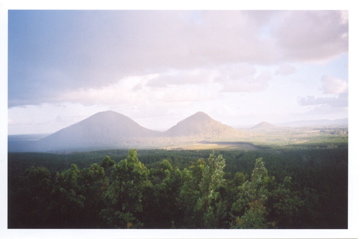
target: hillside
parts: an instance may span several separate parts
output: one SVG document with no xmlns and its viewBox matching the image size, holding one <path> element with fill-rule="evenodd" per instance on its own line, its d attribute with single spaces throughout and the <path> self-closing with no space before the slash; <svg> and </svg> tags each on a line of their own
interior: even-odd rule
<svg viewBox="0 0 361 239">
<path fill-rule="evenodd" d="M 164 134 L 166 137 L 185 138 L 196 140 L 218 139 L 227 138 L 237 137 L 241 135 L 241 131 L 235 129 L 229 126 L 222 124 L 219 122 L 214 120 L 206 114 L 202 112 L 199 112 L 181 121 L 177 124 L 165 132 Z"/>
<path fill-rule="evenodd" d="M 41 152 L 61 152 L 86 151 L 104 149 L 131 148 L 158 148 L 183 144 L 191 144 L 196 142 L 205 141 L 235 139 L 244 136 L 242 132 L 214 120 L 209 116 L 203 112 L 199 112 L 183 120 L 165 132 L 154 131 L 141 126 L 130 118 L 124 115 L 111 111 L 101 112 L 70 126 L 60 130 L 48 136 L 36 141 L 9 141 L 9 152 L 29 151 L 32 152 L 36 151 Z"/>
<path fill-rule="evenodd" d="M 273 129 L 277 127 L 277 126 L 274 125 L 270 123 L 264 121 L 252 127 L 251 129 L 258 130 L 264 130 Z"/>
<path fill-rule="evenodd" d="M 150 138 L 160 136 L 159 132 L 144 128 L 128 117 L 112 111 L 107 111 L 98 113 L 90 117 L 75 124 L 65 128 L 38 141 L 36 145 L 36 150 L 43 151 L 81 149 L 94 149 L 132 147 L 146 142 Z"/>
</svg>

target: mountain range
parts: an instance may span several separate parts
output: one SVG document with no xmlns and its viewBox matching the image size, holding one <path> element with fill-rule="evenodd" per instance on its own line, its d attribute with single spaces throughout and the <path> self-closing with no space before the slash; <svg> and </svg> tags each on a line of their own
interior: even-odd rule
<svg viewBox="0 0 361 239">
<path fill-rule="evenodd" d="M 213 119 L 208 115 L 202 112 L 196 113 L 184 119 L 166 131 L 157 131 L 148 129 L 140 125 L 130 118 L 122 114 L 112 111 L 103 111 L 95 114 L 81 121 L 40 139 L 33 136 L 8 136 L 8 152 L 62 152 L 89 151 L 106 149 L 149 148 L 158 148 L 177 147 L 181 145 L 187 145 L 196 144 L 202 142 L 229 141 L 227 142 L 243 141 L 255 134 L 276 130 L 280 127 L 305 127 L 323 125 L 347 125 L 347 119 L 337 120 L 307 121 L 293 122 L 286 124 L 276 126 L 267 122 L 262 122 L 248 129 L 236 129 L 221 123 Z"/>
<path fill-rule="evenodd" d="M 181 121 L 177 124 L 166 131 L 161 132 L 148 129 L 143 127 L 130 118 L 114 111 L 101 112 L 70 126 L 62 129 L 54 133 L 39 140 L 18 143 L 14 142 L 9 142 L 9 151 L 56 152 L 86 151 L 104 149 L 127 148 L 152 148 L 186 143 L 197 142 L 204 140 L 217 140 L 234 139 L 242 137 L 245 134 L 241 131 L 216 121 L 203 112 L 199 112 Z"/>
</svg>

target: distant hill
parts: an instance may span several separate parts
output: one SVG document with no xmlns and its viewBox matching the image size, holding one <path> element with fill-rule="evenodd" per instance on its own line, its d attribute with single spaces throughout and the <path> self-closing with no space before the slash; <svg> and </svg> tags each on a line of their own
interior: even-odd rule
<svg viewBox="0 0 361 239">
<path fill-rule="evenodd" d="M 75 124 L 60 130 L 38 141 L 36 145 L 36 150 L 43 151 L 83 149 L 83 150 L 98 149 L 119 148 L 129 146 L 129 147 L 138 145 L 146 142 L 150 138 L 159 136 L 160 132 L 150 130 L 143 127 L 138 124 L 130 118 L 124 115 L 111 111 L 104 111 L 96 114 Z"/>
<path fill-rule="evenodd" d="M 252 127 L 251 129 L 261 130 L 268 129 L 273 129 L 277 127 L 277 126 L 274 125 L 270 123 L 264 121 Z"/>
<path fill-rule="evenodd" d="M 186 137 L 191 138 L 195 140 L 197 139 L 201 140 L 210 139 L 216 139 L 234 137 L 241 135 L 241 131 L 235 129 L 229 126 L 222 124 L 219 122 L 214 120 L 206 114 L 202 112 L 199 112 L 181 121 L 177 124 L 165 132 L 165 136 L 170 137 Z"/>
<path fill-rule="evenodd" d="M 157 148 L 182 143 L 186 143 L 207 140 L 216 140 L 234 138 L 242 136 L 242 132 L 231 127 L 220 123 L 214 120 L 203 112 L 199 112 L 183 120 L 165 132 L 161 132 L 148 129 L 141 126 L 130 118 L 124 115 L 111 111 L 107 111 L 98 113 L 90 117 L 70 126 L 60 130 L 48 136 L 36 141 L 21 141 L 17 142 L 13 141 L 9 144 L 8 151 L 23 151 L 56 152 L 86 151 L 104 149 L 127 148 L 148 148 L 150 147 Z"/>
</svg>

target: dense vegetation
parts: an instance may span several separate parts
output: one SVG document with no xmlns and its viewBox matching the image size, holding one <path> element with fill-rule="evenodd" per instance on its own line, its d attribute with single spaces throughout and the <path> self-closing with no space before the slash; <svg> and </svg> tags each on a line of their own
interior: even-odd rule
<svg viewBox="0 0 361 239">
<path fill-rule="evenodd" d="M 119 150 L 64 154 L 26 153 L 9 153 L 9 192 L 8 199 L 9 211 L 8 216 L 9 228 L 204 228 L 347 228 L 348 162 L 347 145 L 339 147 L 313 147 L 268 149 L 249 151 L 234 150 L 216 152 L 202 151 L 128 150 Z"/>
</svg>

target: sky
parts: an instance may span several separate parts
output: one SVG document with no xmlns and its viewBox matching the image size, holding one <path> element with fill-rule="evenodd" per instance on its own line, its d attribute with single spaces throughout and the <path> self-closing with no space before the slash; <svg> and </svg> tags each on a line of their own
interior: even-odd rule
<svg viewBox="0 0 361 239">
<path fill-rule="evenodd" d="M 235 127 L 251 126 L 263 121 L 275 124 L 299 120 L 340 119 L 348 117 L 348 68 L 349 28 L 348 11 L 328 10 L 263 11 L 211 10 L 206 11 L 154 10 L 8 10 L 8 134 L 18 134 L 53 133 L 101 111 L 112 110 L 128 116 L 144 127 L 156 130 L 166 130 L 181 120 L 199 111 L 205 112 L 217 121 Z"/>
</svg>

